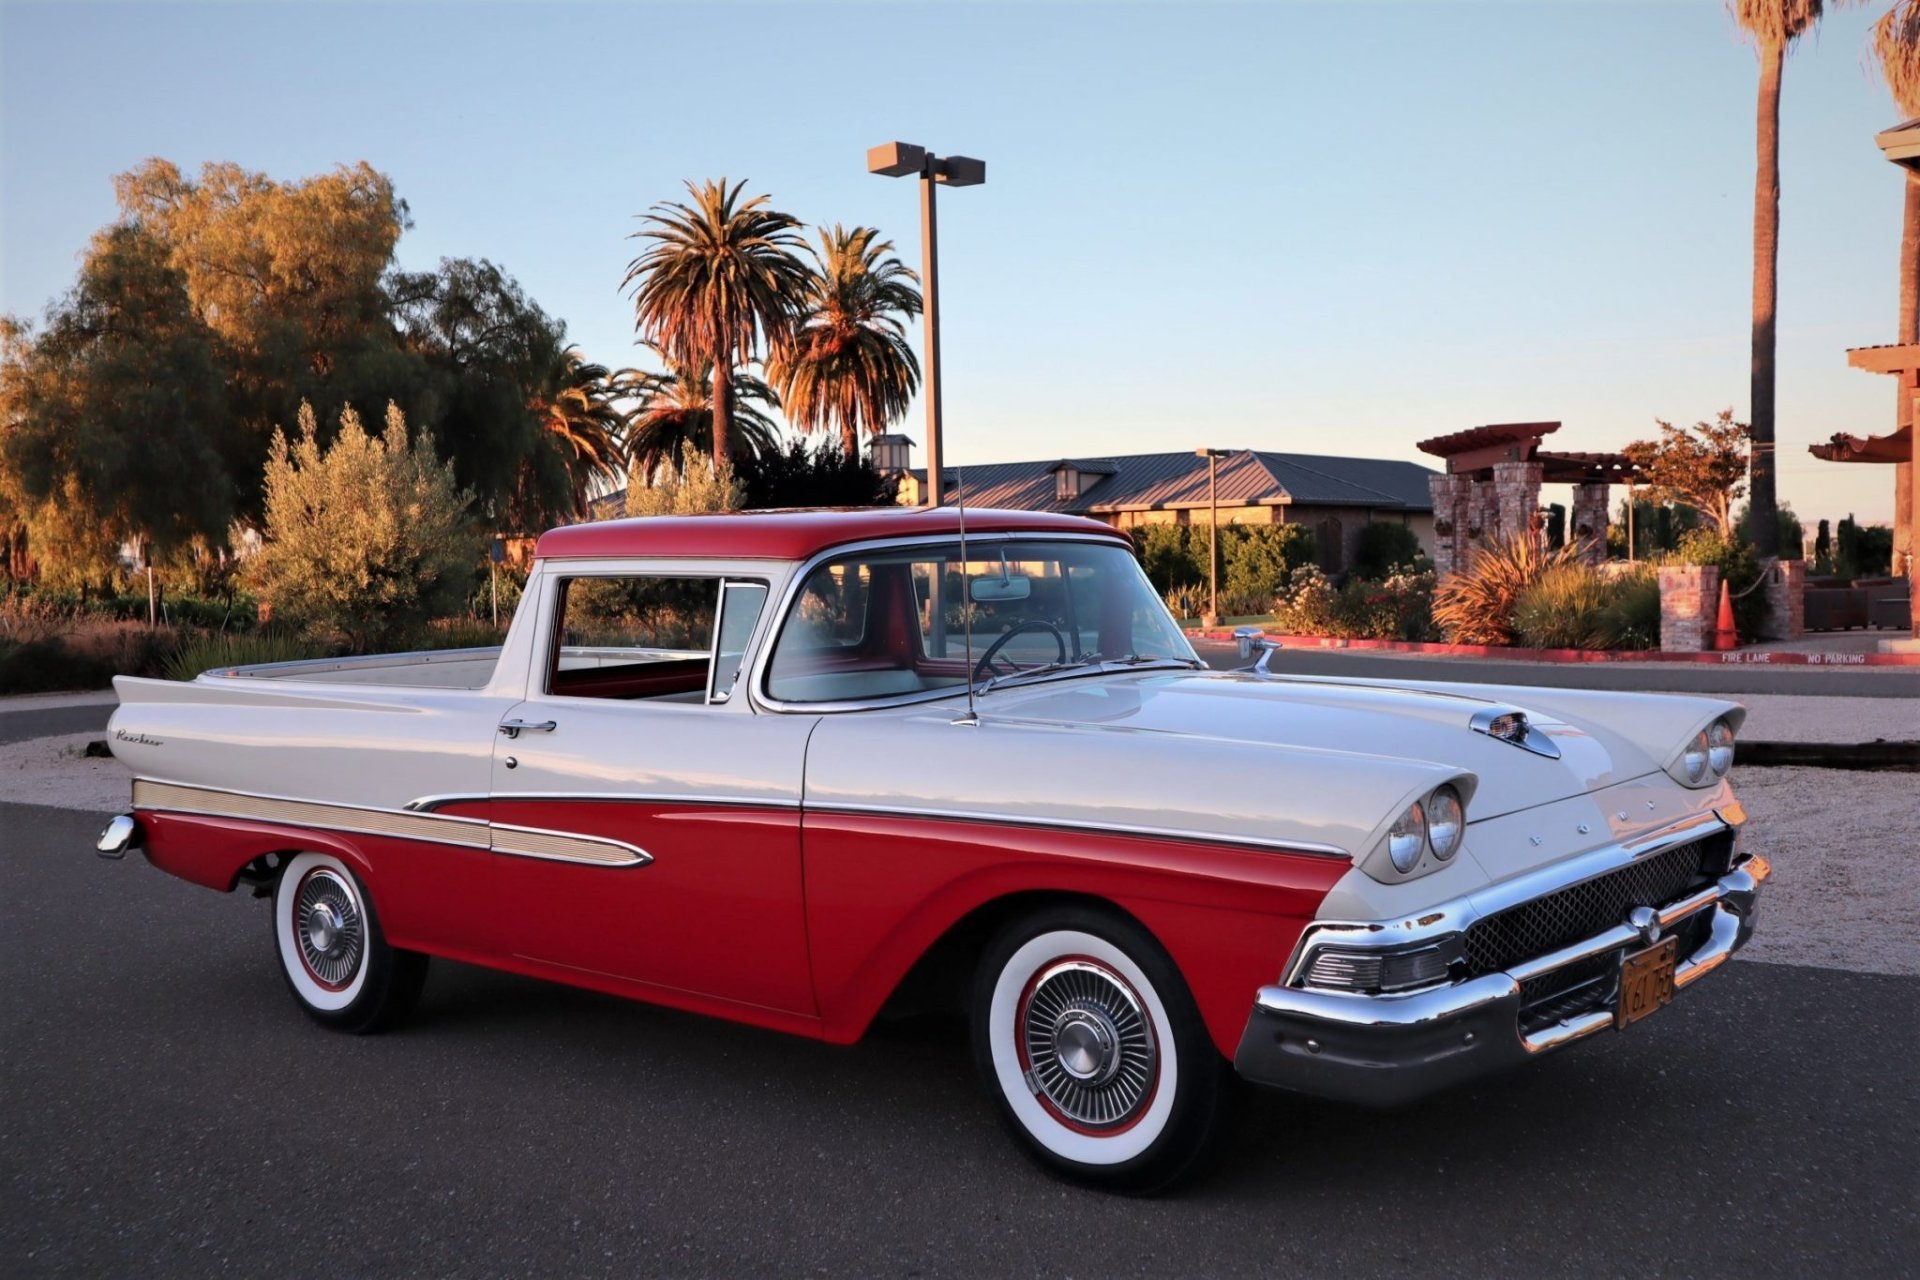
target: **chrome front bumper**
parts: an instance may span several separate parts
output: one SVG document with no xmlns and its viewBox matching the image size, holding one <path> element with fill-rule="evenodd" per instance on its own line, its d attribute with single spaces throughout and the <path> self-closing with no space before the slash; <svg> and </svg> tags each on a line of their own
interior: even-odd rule
<svg viewBox="0 0 1920 1280">
<path fill-rule="evenodd" d="M 1637 930 L 1623 924 L 1501 972 L 1404 995 L 1364 995 L 1291 986 L 1267 986 L 1260 990 L 1234 1060 L 1238 1073 L 1254 1082 L 1328 1098 L 1378 1106 L 1397 1105 L 1531 1059 L 1593 1035 L 1616 1024 L 1612 1008 L 1594 1010 L 1527 1034 L 1521 1030 L 1522 982 L 1585 960 L 1638 945 Z M 1765 858 L 1745 857 L 1714 883 L 1658 911 L 1666 930 L 1702 912 L 1712 912 L 1708 936 L 1675 970 L 1674 988 L 1683 990 L 1722 965 L 1751 938 L 1758 890 L 1771 873 Z"/>
</svg>

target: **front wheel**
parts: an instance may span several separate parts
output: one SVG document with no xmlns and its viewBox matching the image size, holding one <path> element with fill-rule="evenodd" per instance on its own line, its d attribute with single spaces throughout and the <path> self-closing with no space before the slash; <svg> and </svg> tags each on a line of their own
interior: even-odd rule
<svg viewBox="0 0 1920 1280">
<path fill-rule="evenodd" d="M 1122 917 L 1090 909 L 1067 908 L 1036 914 L 1005 929 L 984 955 L 975 986 L 971 1021 L 976 1062 L 1005 1126 L 1047 1168 L 1085 1183 L 1140 1193 L 1157 1192 L 1199 1172 L 1225 1132 L 1231 1090 L 1230 1069 L 1211 1041 L 1185 983 L 1163 950 L 1142 928 Z"/>
<path fill-rule="evenodd" d="M 402 1020 L 411 1010 L 426 980 L 427 956 L 388 946 L 362 883 L 339 858 L 306 851 L 289 860 L 276 883 L 273 900 L 273 930 L 282 973 L 297 1002 L 313 1018 L 330 1027 L 356 1033 L 376 1031 Z"/>
</svg>

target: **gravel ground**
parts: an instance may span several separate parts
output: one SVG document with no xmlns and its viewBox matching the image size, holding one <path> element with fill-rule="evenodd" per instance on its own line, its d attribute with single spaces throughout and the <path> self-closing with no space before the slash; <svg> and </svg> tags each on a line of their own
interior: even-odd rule
<svg viewBox="0 0 1920 1280">
<path fill-rule="evenodd" d="M 1740 736 L 1757 741 L 1860 743 L 1881 739 L 1920 740 L 1920 700 L 1896 698 L 1846 697 L 1740 694 L 1729 697 L 1747 707 L 1749 714 Z"/>
<path fill-rule="evenodd" d="M 102 812 L 122 812 L 128 805 L 131 774 L 120 762 L 111 758 L 87 758 L 82 754 L 88 742 L 102 739 L 103 734 L 92 732 L 0 742 L 0 801 Z"/>
<path fill-rule="evenodd" d="M 1736 787 L 1751 816 L 1749 848 L 1770 858 L 1774 868 L 1756 938 L 1743 955 L 1761 961 L 1900 975 L 1920 975 L 1920 849 L 1907 828 L 1917 778 L 1911 773 L 1795 768 L 1736 768 Z M 126 809 L 130 775 L 115 759 L 85 759 L 81 753 L 96 732 L 0 743 L 0 800 L 105 813 Z M 1800 708 L 1756 706 L 1754 718 L 1775 717 L 1763 736 L 1785 736 L 1788 729 L 1844 724 L 1866 732 L 1883 725 L 1853 707 Z M 1754 699 L 1764 704 L 1878 702 L 1871 699 L 1781 699 Z"/>
<path fill-rule="evenodd" d="M 1757 960 L 1887 974 L 1920 975 L 1920 843 L 1912 839 L 1911 820 L 1916 784 L 1915 774 L 1802 768 L 1735 768 L 1734 784 L 1751 817 L 1745 847 L 1769 858 L 1775 871 L 1763 898 L 1756 935 L 1742 955 Z"/>
</svg>

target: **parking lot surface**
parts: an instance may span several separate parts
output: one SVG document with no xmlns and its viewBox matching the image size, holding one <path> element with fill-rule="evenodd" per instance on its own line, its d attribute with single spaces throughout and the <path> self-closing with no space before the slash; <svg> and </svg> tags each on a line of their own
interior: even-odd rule
<svg viewBox="0 0 1920 1280">
<path fill-rule="evenodd" d="M 105 815 L 0 804 L 0 1272 L 10 1276 L 558 1274 L 1249 1275 L 1912 1275 L 1920 1264 L 1920 1085 L 1919 977 L 1739 960 L 1655 1017 L 1497 1081 L 1385 1115 L 1249 1090 L 1232 1147 L 1212 1177 L 1174 1198 L 1132 1201 L 1063 1185 L 1030 1166 L 997 1131 L 954 1023 L 933 1019 L 881 1027 L 861 1045 L 840 1049 L 436 961 L 417 1022 L 383 1037 L 351 1038 L 317 1028 L 294 1007 L 271 960 L 265 903 L 196 889 L 132 860 L 103 863 L 87 850 Z"/>
</svg>

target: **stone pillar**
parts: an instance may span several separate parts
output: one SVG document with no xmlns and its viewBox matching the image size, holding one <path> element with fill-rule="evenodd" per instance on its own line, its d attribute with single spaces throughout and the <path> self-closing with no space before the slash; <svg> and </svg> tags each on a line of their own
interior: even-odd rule
<svg viewBox="0 0 1920 1280">
<path fill-rule="evenodd" d="M 1429 489 L 1434 511 L 1434 539 L 1433 558 L 1437 578 L 1443 579 L 1465 569 L 1470 548 L 1468 534 L 1470 502 L 1473 484 L 1470 476 L 1450 474 L 1437 474 L 1429 477 Z"/>
<path fill-rule="evenodd" d="M 1761 627 L 1760 638 L 1768 640 L 1791 640 L 1800 638 L 1804 633 L 1804 599 L 1806 567 L 1803 561 L 1780 560 L 1769 574 L 1764 587 L 1767 609 Z"/>
<path fill-rule="evenodd" d="M 1539 462 L 1500 462 L 1493 465 L 1493 488 L 1496 514 L 1493 536 L 1514 536 L 1528 532 L 1539 505 L 1543 468 Z"/>
<path fill-rule="evenodd" d="M 1494 485 L 1489 481 L 1473 480 L 1468 501 L 1469 520 L 1467 533 L 1469 541 L 1476 542 L 1488 540 L 1497 535 L 1498 523 L 1498 507 Z"/>
<path fill-rule="evenodd" d="M 1603 564 L 1607 558 L 1607 537 L 1609 518 L 1610 487 L 1606 482 L 1579 484 L 1574 489 L 1569 540 L 1582 545 L 1581 559 L 1591 565 Z"/>
<path fill-rule="evenodd" d="M 1660 649 L 1665 652 L 1700 652 L 1710 649 L 1717 621 L 1719 573 L 1715 566 L 1662 566 L 1657 571 L 1661 598 Z"/>
</svg>

